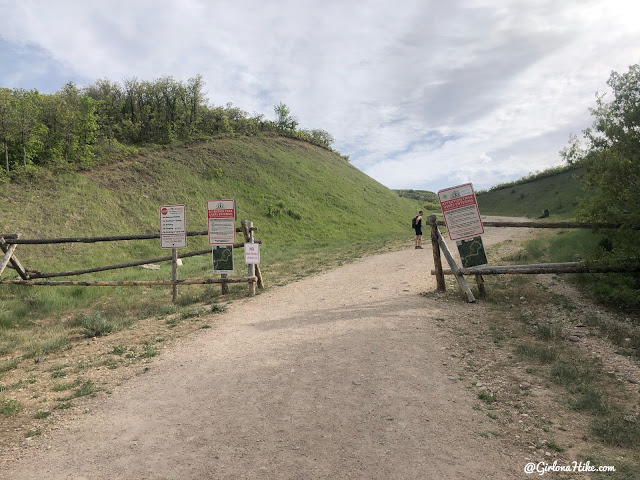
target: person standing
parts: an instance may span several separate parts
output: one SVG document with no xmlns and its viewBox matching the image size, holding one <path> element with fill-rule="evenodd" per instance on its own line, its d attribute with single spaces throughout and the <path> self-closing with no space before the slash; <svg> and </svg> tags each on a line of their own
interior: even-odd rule
<svg viewBox="0 0 640 480">
<path fill-rule="evenodd" d="M 416 235 L 415 245 L 415 249 L 422 249 L 421 243 L 422 235 L 422 223 L 423 211 L 419 211 L 419 213 L 417 217 L 415 217 L 413 224 L 414 224 L 414 228 Z"/>
</svg>

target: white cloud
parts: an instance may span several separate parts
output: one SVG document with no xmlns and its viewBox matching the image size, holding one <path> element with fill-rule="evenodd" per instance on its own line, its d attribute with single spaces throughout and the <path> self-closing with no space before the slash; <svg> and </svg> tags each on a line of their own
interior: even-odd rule
<svg viewBox="0 0 640 480">
<path fill-rule="evenodd" d="M 577 134 L 591 122 L 588 110 L 597 90 L 604 91 L 610 70 L 625 71 L 629 65 L 638 62 L 640 3 L 621 0 L 477 0 L 442 2 L 438 0 L 360 1 L 326 1 L 192 0 L 186 1 L 116 0 L 89 3 L 83 0 L 47 1 L 0 1 L 0 40 L 27 53 L 7 53 L 21 69 L 20 76 L 0 67 L 0 85 L 15 86 L 16 81 L 44 83 L 43 73 L 36 70 L 43 62 L 27 62 L 37 51 L 56 82 L 38 88 L 55 92 L 65 81 L 59 72 L 67 72 L 69 81 L 90 82 L 102 77 L 117 81 L 134 76 L 149 80 L 168 75 L 183 81 L 200 72 L 204 76 L 210 100 L 217 105 L 230 102 L 250 112 L 259 112 L 273 118 L 273 105 L 283 100 L 304 127 L 324 128 L 336 138 L 336 147 L 349 156 L 354 165 L 388 186 L 440 189 L 462 179 L 472 181 L 481 188 L 560 163 L 557 153 L 572 132 Z"/>
</svg>

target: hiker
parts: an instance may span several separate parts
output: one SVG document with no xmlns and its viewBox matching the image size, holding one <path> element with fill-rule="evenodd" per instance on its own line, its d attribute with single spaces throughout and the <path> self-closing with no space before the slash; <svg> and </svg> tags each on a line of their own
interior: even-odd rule
<svg viewBox="0 0 640 480">
<path fill-rule="evenodd" d="M 415 249 L 422 249 L 421 243 L 422 235 L 422 225 L 421 220 L 422 222 L 423 211 L 419 211 L 419 214 L 413 219 L 412 224 L 416 234 Z"/>
</svg>

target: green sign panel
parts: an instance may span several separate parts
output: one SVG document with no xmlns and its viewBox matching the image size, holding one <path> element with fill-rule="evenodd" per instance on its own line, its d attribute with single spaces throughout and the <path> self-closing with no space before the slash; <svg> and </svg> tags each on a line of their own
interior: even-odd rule
<svg viewBox="0 0 640 480">
<path fill-rule="evenodd" d="M 456 241 L 463 268 L 469 268 L 488 264 L 488 262 L 481 237 L 479 236 Z"/>
<path fill-rule="evenodd" d="M 227 245 L 225 246 L 217 245 L 212 247 L 213 269 L 213 274 L 229 274 L 234 272 L 233 253 L 233 246 Z"/>
</svg>

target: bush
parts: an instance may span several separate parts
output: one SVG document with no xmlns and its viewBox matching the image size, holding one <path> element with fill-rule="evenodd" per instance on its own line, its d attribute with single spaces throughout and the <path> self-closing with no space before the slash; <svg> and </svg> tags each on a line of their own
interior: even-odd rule
<svg viewBox="0 0 640 480">
<path fill-rule="evenodd" d="M 113 324 L 102 316 L 98 311 L 90 315 L 82 315 L 81 325 L 86 336 L 91 338 L 92 337 L 102 336 L 112 332 L 113 330 Z"/>
</svg>

